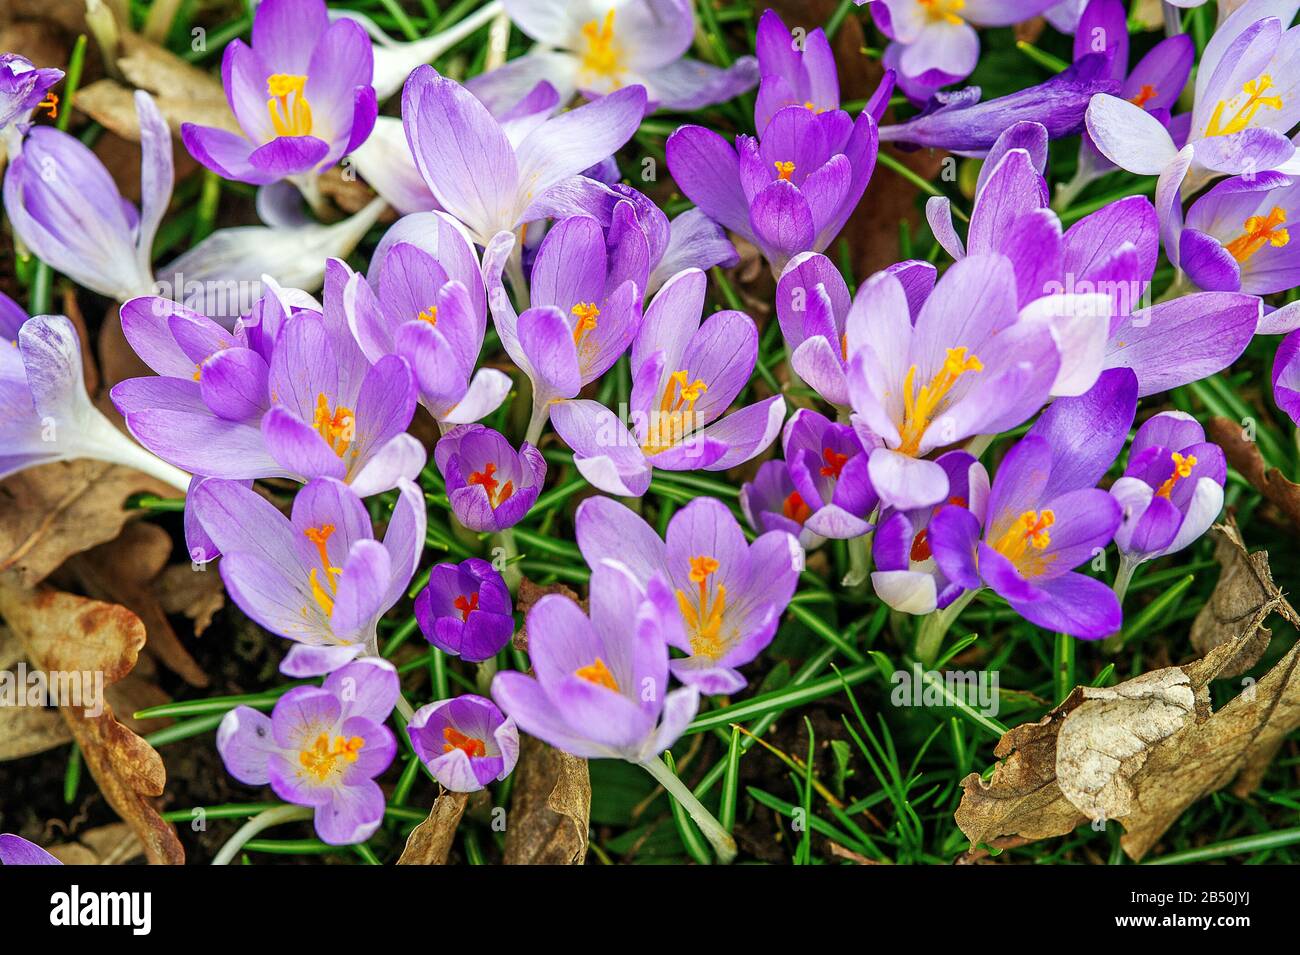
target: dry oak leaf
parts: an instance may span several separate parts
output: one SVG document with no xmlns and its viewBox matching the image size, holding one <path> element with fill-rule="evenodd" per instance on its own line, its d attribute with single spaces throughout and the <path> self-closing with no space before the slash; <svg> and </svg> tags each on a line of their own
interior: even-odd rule
<svg viewBox="0 0 1300 955">
<path fill-rule="evenodd" d="M 0 575 L 8 571 L 22 588 L 34 587 L 71 556 L 117 537 L 128 520 L 140 514 L 122 508 L 126 499 L 135 493 L 148 493 L 166 497 L 175 496 L 176 490 L 136 470 L 98 461 L 80 460 L 59 462 L 29 468 L 0 482 Z"/>
<path fill-rule="evenodd" d="M 436 799 L 427 818 L 412 831 L 397 865 L 442 865 L 446 863 L 461 818 L 465 809 L 469 794 L 443 790 Z"/>
<path fill-rule="evenodd" d="M 1247 683 L 1242 692 L 1216 713 L 1212 710 L 1208 685 L 1214 679 L 1240 674 L 1242 661 L 1259 659 L 1270 637 L 1263 625 L 1269 614 L 1250 613 L 1239 620 L 1236 632 L 1196 661 L 1151 672 L 1111 688 L 1080 687 L 1039 722 L 1013 728 L 999 741 L 994 754 L 1002 759 L 987 782 L 974 773 L 966 778 L 955 820 L 974 845 L 1012 836 L 1033 840 L 1066 834 L 1084 821 L 1114 819 L 1124 824 L 1123 849 L 1134 860 L 1144 857 L 1190 804 L 1231 784 L 1233 793 L 1243 798 L 1255 789 L 1286 736 L 1300 725 L 1300 642 L 1295 645 L 1256 683 Z M 1280 595 L 1267 607 L 1294 624 L 1300 622 L 1291 606 Z M 1231 525 L 1216 527 L 1216 533 L 1240 547 L 1240 539 Z M 1267 562 L 1251 558 L 1251 566 L 1267 571 Z M 1218 587 L 1235 586 L 1226 572 Z"/>
<path fill-rule="evenodd" d="M 507 830 L 504 857 L 505 864 L 583 864 L 587 850 L 590 819 L 591 786 L 586 760 L 572 756 L 526 734 L 521 734 L 521 752 L 516 772 Z"/>
<path fill-rule="evenodd" d="M 116 683 L 132 671 L 145 638 L 144 626 L 136 616 L 124 608 L 44 588 L 26 591 L 8 577 L 0 577 L 0 614 L 15 633 L 32 663 L 48 673 L 83 671 L 102 673 L 105 686 Z M 161 818 L 152 800 L 163 794 L 167 775 L 162 759 L 150 745 L 114 717 L 111 704 L 105 703 L 99 716 L 92 716 L 83 707 L 65 705 L 58 708 L 107 802 L 130 827 L 143 844 L 147 859 L 154 864 L 182 864 L 185 855 L 174 827 Z"/>
<path fill-rule="evenodd" d="M 209 685 L 209 679 L 181 642 L 152 587 L 153 581 L 164 571 L 173 549 L 171 536 L 158 525 L 145 521 L 136 521 L 126 526 L 118 537 L 71 559 L 67 565 L 89 596 L 125 606 L 138 616 L 146 627 L 148 650 L 162 663 L 192 686 L 201 688 Z M 192 576 L 219 577 L 215 572 L 205 569 L 197 572 L 187 567 Z"/>
</svg>

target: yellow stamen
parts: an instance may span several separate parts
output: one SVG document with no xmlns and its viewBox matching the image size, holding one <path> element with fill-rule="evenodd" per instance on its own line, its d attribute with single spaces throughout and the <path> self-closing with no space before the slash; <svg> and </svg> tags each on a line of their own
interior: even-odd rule
<svg viewBox="0 0 1300 955">
<path fill-rule="evenodd" d="M 326 616 L 331 616 L 334 603 L 333 595 L 337 589 L 337 579 L 342 573 L 341 569 L 332 565 L 328 557 L 327 542 L 336 529 L 334 524 L 324 524 L 319 527 L 308 527 L 303 532 L 305 537 L 316 546 L 319 554 L 321 566 L 325 574 L 328 590 L 321 585 L 316 567 L 309 571 L 309 585 L 314 599 Z"/>
<path fill-rule="evenodd" d="M 589 21 L 582 28 L 582 33 L 586 43 L 586 47 L 581 56 L 582 67 L 590 73 L 614 81 L 614 86 L 618 86 L 618 77 L 624 72 L 622 47 L 616 40 L 614 32 L 615 9 L 610 9 L 606 14 L 602 23 L 596 20 Z"/>
<path fill-rule="evenodd" d="M 575 671 L 575 675 L 594 684 L 603 686 L 616 692 L 621 692 L 617 682 L 602 659 L 597 657 L 593 663 L 582 667 Z"/>
<path fill-rule="evenodd" d="M 965 0 L 916 0 L 925 11 L 927 18 L 932 22 L 946 22 L 953 25 L 960 25 L 965 21 L 956 13 L 965 7 Z"/>
<path fill-rule="evenodd" d="M 364 748 L 365 742 L 361 737 L 346 738 L 342 736 L 335 736 L 332 745 L 328 734 L 322 732 L 316 739 L 313 745 L 300 751 L 299 760 L 304 769 L 319 782 L 323 782 L 334 773 L 336 764 L 341 759 L 351 764 L 357 760 L 359 752 Z"/>
<path fill-rule="evenodd" d="M 1184 456 L 1177 452 L 1173 452 L 1171 457 L 1174 465 L 1174 470 L 1172 474 L 1160 487 L 1156 492 L 1156 496 L 1169 498 L 1178 481 L 1189 477 L 1197 463 L 1197 458 L 1193 455 Z"/>
<path fill-rule="evenodd" d="M 647 432 L 647 437 L 642 446 L 643 453 L 653 455 L 673 447 L 694 428 L 694 405 L 709 388 L 701 377 L 689 382 L 688 370 L 682 369 L 671 374 L 665 387 L 658 410 L 652 413 Z"/>
<path fill-rule="evenodd" d="M 339 405 L 331 412 L 329 400 L 324 393 L 318 394 L 313 424 L 316 430 L 339 457 L 344 457 L 355 436 L 355 417 L 352 409 Z"/>
<path fill-rule="evenodd" d="M 709 579 L 720 567 L 720 562 L 708 554 L 690 558 L 689 580 L 699 587 L 694 603 L 682 589 L 676 592 L 679 607 L 689 632 L 692 652 L 696 655 L 717 659 L 726 652 L 727 644 L 721 633 L 726 605 L 726 587 L 719 583 L 711 603 L 709 596 Z"/>
<path fill-rule="evenodd" d="M 790 161 L 775 161 L 774 165 L 777 171 L 779 179 L 786 181 L 790 181 L 795 168 L 794 162 Z"/>
<path fill-rule="evenodd" d="M 575 345 L 580 345 L 585 334 L 597 327 L 597 320 L 601 310 L 592 302 L 575 304 L 570 311 L 578 320 L 573 331 L 573 338 Z"/>
<path fill-rule="evenodd" d="M 1238 263 L 1244 263 L 1267 244 L 1279 249 L 1289 244 L 1289 230 L 1282 227 L 1286 220 L 1286 211 L 1280 207 L 1274 206 L 1267 216 L 1249 216 L 1243 224 L 1243 234 L 1226 245 L 1225 249 Z"/>
<path fill-rule="evenodd" d="M 277 136 L 306 136 L 312 133 L 312 115 L 310 105 L 304 94 L 307 79 L 306 75 L 274 74 L 268 78 L 268 91 L 271 97 L 266 103 L 273 128 Z"/>
<path fill-rule="evenodd" d="M 1224 114 L 1231 103 L 1238 98 L 1234 96 L 1218 102 L 1207 126 L 1205 136 L 1210 137 L 1234 134 L 1242 131 L 1250 126 L 1259 110 L 1265 107 L 1280 111 L 1283 107 L 1283 98 L 1277 95 L 1265 96 L 1265 92 L 1273 87 L 1271 75 L 1263 74 L 1258 79 L 1244 83 L 1243 90 L 1247 97 L 1245 103 L 1238 107 L 1229 119 L 1224 124 Z"/>
<path fill-rule="evenodd" d="M 994 549 L 1017 565 L 1025 555 L 1029 547 L 1042 551 L 1052 542 L 1048 530 L 1055 522 L 1055 513 L 1048 508 L 1040 512 L 1028 511 L 1021 514 L 994 544 Z"/>
<path fill-rule="evenodd" d="M 901 453 L 912 456 L 918 453 L 921 441 L 931 421 L 941 410 L 945 397 L 964 373 L 983 371 L 983 365 L 975 355 L 968 356 L 966 347 L 948 348 L 946 360 L 929 384 L 915 391 L 916 364 L 910 367 L 905 377 L 903 385 L 904 414 L 900 432 L 902 442 L 897 450 Z"/>
<path fill-rule="evenodd" d="M 423 321 L 431 325 L 436 327 L 438 312 L 437 306 L 430 306 L 416 315 L 417 320 Z"/>
</svg>

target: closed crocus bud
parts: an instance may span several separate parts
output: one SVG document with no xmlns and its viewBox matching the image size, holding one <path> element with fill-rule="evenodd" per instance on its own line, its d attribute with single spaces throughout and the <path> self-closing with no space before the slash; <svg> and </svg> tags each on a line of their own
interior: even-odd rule
<svg viewBox="0 0 1300 955">
<path fill-rule="evenodd" d="M 428 585 L 419 594 L 415 603 L 415 614 L 426 640 L 446 653 L 475 663 L 490 659 L 508 643 L 514 631 L 511 597 L 504 579 L 488 562 L 477 558 L 471 558 L 459 564 L 445 563 L 437 565 L 431 571 Z"/>
<path fill-rule="evenodd" d="M 435 449 L 435 461 L 445 481 L 453 512 L 462 525 L 471 530 L 482 532 L 497 532 L 511 527 L 524 517 L 535 501 L 545 480 L 546 464 L 540 452 L 526 441 L 517 452 L 500 433 L 479 424 L 457 426 L 442 437 Z"/>
<path fill-rule="evenodd" d="M 476 695 L 463 695 L 457 698 L 435 702 L 420 708 L 410 720 L 407 730 L 416 753 L 443 787 L 453 792 L 476 792 L 496 780 L 504 780 L 514 769 L 519 753 L 519 735 L 514 719 L 506 717 L 492 700 Z"/>
</svg>

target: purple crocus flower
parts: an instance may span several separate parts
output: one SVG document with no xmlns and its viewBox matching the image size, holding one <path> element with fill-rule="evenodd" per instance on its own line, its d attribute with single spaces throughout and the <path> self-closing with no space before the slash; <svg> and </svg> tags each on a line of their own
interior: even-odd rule
<svg viewBox="0 0 1300 955">
<path fill-rule="evenodd" d="M 721 417 L 747 383 L 757 360 L 758 332 L 751 318 L 737 311 L 718 311 L 700 324 L 708 278 L 699 270 L 687 270 L 666 283 L 649 306 L 631 352 L 633 430 L 629 431 L 614 413 L 597 401 L 582 399 L 558 402 L 550 407 L 552 425 L 573 450 L 577 467 L 593 486 L 612 494 L 640 496 L 648 489 L 653 469 L 723 471 L 751 459 L 768 447 L 779 432 L 786 408 L 780 394 Z"/>
<path fill-rule="evenodd" d="M 453 513 L 464 527 L 479 532 L 496 532 L 512 527 L 524 517 L 535 501 L 544 483 L 547 467 L 541 453 L 530 443 L 524 442 L 517 453 L 501 433 L 478 424 L 469 424 L 454 427 L 440 439 L 434 450 L 435 461 L 445 481 Z"/>
<path fill-rule="evenodd" d="M 1175 138 L 1160 119 L 1133 102 L 1111 95 L 1097 95 L 1087 109 L 1087 128 L 1098 149 L 1117 166 L 1141 175 L 1160 175 L 1176 160 L 1182 141 L 1192 148 L 1192 156 L 1183 185 L 1183 195 L 1192 195 L 1216 176 L 1256 173 L 1281 167 L 1294 157 L 1295 147 L 1286 135 L 1300 118 L 1300 79 L 1294 65 L 1300 32 L 1288 28 L 1300 6 L 1299 0 L 1248 0 L 1220 24 L 1203 51 L 1197 69 L 1194 104 L 1186 137 Z"/>
<path fill-rule="evenodd" d="M 501 283 L 502 266 L 516 239 L 509 231 L 498 235 L 484 256 L 494 320 L 503 347 L 532 383 L 533 411 L 527 437 L 532 443 L 539 439 L 549 411 L 555 402 L 576 397 L 582 387 L 602 376 L 629 347 L 641 324 L 642 287 L 648 276 L 648 248 L 643 232 L 636 228 L 622 230 L 620 245 L 607 253 L 606 237 L 598 221 L 589 215 L 565 218 L 548 231 L 539 248 L 531 273 L 530 291 L 532 307 L 517 316 Z"/>
<path fill-rule="evenodd" d="M 495 703 L 485 697 L 468 694 L 432 703 L 417 709 L 406 728 L 416 754 L 445 789 L 455 792 L 476 792 L 494 781 L 504 780 L 514 770 L 519 754 L 519 737 L 514 718 L 505 717 Z"/>
<path fill-rule="evenodd" d="M 452 656 L 458 656 L 470 662 L 480 662 L 494 657 L 510 640 L 514 632 L 513 603 L 505 581 L 489 562 L 476 558 L 470 558 L 459 564 L 441 563 L 432 568 L 427 585 L 416 598 L 414 610 L 422 632 L 430 643 Z"/>
<path fill-rule="evenodd" d="M 600 562 L 593 569 L 590 585 L 590 617 L 570 598 L 555 594 L 542 597 L 528 613 L 526 625 L 535 677 L 512 671 L 498 673 L 492 683 L 492 697 L 525 732 L 581 758 L 621 758 L 638 764 L 654 758 L 678 739 L 698 710 L 699 690 L 692 685 L 668 692 L 669 646 L 681 628 L 672 593 L 659 577 L 640 578 L 636 571 L 615 562 Z"/>
<path fill-rule="evenodd" d="M 413 71 L 403 91 L 402 116 L 412 154 L 425 181 L 442 208 L 466 226 L 474 242 L 486 246 L 496 234 L 555 214 L 573 180 L 584 170 L 613 154 L 637 129 L 645 110 L 645 89 L 634 85 L 542 122 L 507 125 L 493 117 L 486 106 L 463 87 L 426 66 Z"/>
<path fill-rule="evenodd" d="M 1160 41 L 1129 71 L 1129 38 L 1127 22 L 1127 6 L 1119 0 L 1090 0 L 1083 12 L 1074 39 L 1074 56 L 1076 60 L 1091 54 L 1104 52 L 1110 57 L 1108 75 L 1121 85 L 1117 95 L 1153 115 L 1169 126 L 1170 114 L 1187 82 L 1196 54 L 1195 44 L 1188 34 L 1177 34 Z M 1067 197 L 1074 195 L 1090 182 L 1114 169 L 1114 164 L 1101 154 L 1085 129 L 1082 135 L 1076 176 L 1063 190 L 1068 190 Z M 1175 136 L 1185 136 L 1185 130 L 1175 130 Z"/>
<path fill-rule="evenodd" d="M 1008 26 L 1038 16 L 1056 0 L 878 0 L 869 7 L 876 24 L 891 41 L 885 52 L 885 66 L 898 71 L 900 87 L 918 105 L 924 103 L 938 88 L 964 79 L 974 68 L 980 51 L 976 27 Z"/>
<path fill-rule="evenodd" d="M 296 496 L 288 518 L 258 493 L 236 481 L 205 480 L 193 493 L 196 516 L 223 556 L 219 569 L 228 592 L 244 612 L 264 628 L 296 642 L 281 665 L 281 671 L 294 677 L 327 673 L 363 653 L 375 654 L 377 620 L 404 595 L 423 551 L 426 519 L 421 493 L 414 484 L 403 480 L 383 542 L 375 541 L 368 513 L 360 498 L 343 483 L 323 477 L 308 483 Z"/>
<path fill-rule="evenodd" d="M 954 451 L 940 456 L 936 461 L 948 478 L 949 497 L 935 506 L 908 510 L 885 510 L 880 516 L 872 542 L 872 555 L 875 568 L 871 575 L 873 592 L 893 610 L 916 615 L 924 615 L 946 608 L 965 590 L 962 586 L 948 579 L 934 559 L 928 535 L 931 519 L 942 509 L 953 506 L 965 508 L 976 514 L 985 514 L 989 489 L 989 480 L 986 469 L 971 455 L 963 451 Z"/>
<path fill-rule="evenodd" d="M 1289 227 L 1300 208 L 1300 186 L 1292 179 L 1275 172 L 1262 172 L 1249 176 L 1233 177 L 1217 184 L 1192 204 L 1183 223 L 1180 203 L 1171 201 L 1168 208 L 1172 221 L 1164 223 L 1166 244 L 1172 264 L 1181 268 L 1196 286 L 1209 291 L 1238 291 L 1264 296 L 1300 285 L 1300 241 L 1292 245 Z"/>
<path fill-rule="evenodd" d="M 474 250 L 448 217 L 436 212 L 427 216 L 435 228 L 423 236 L 426 246 L 433 235 L 435 254 L 406 241 L 384 241 L 371 264 L 374 286 L 359 274 L 351 276 L 343 293 L 343 308 L 350 330 L 367 359 L 377 364 L 391 354 L 405 357 L 413 370 L 421 402 L 439 422 L 449 425 L 476 421 L 495 410 L 513 387 L 509 375 L 494 369 L 475 369 L 486 327 L 483 283 Z"/>
<path fill-rule="evenodd" d="M 1099 639 L 1117 630 L 1121 623 L 1120 604 L 1110 586 L 1072 570 L 1095 556 L 1109 543 L 1122 520 L 1122 508 L 1108 492 L 1094 487 L 1121 449 L 1136 410 L 1137 382 L 1131 371 L 1117 369 L 1106 372 L 1087 394 L 1057 400 L 1003 459 L 995 476 L 983 515 L 962 507 L 941 507 L 930 520 L 928 539 L 935 561 L 949 580 L 972 592 L 988 585 L 1032 624 L 1086 639 Z"/>
<path fill-rule="evenodd" d="M 620 561 L 641 581 L 661 576 L 675 592 L 678 626 L 667 632 L 668 642 L 689 655 L 671 662 L 673 675 L 707 694 L 735 693 L 747 683 L 737 668 L 753 660 L 772 640 L 781 616 L 792 597 L 804 559 L 797 539 L 781 530 L 764 533 L 749 545 L 733 514 L 715 498 L 698 498 L 676 513 L 669 523 L 665 542 L 642 518 L 623 505 L 602 496 L 585 500 L 578 509 L 575 526 L 578 545 L 589 565 L 597 569 L 603 561 Z"/>
<path fill-rule="evenodd" d="M 1203 427 L 1191 416 L 1177 411 L 1157 413 L 1139 427 L 1130 449 L 1129 462 L 1124 474 L 1109 490 L 1123 508 L 1123 520 L 1114 537 L 1124 562 L 1133 565 L 1181 550 L 1205 534 L 1222 509 L 1226 466 L 1224 454 L 1218 446 L 1205 440 Z"/>
<path fill-rule="evenodd" d="M 761 133 L 780 109 L 792 105 L 803 106 L 817 113 L 839 110 L 840 104 L 839 81 L 833 53 L 822 27 L 815 28 L 796 40 L 776 11 L 768 8 L 760 18 L 756 34 L 756 50 L 761 78 L 755 108 L 755 128 Z"/>
<path fill-rule="evenodd" d="M 1083 127 L 1085 113 L 1094 94 L 1118 92 L 1119 85 L 1107 75 L 1108 57 L 1099 53 L 1086 56 L 1043 83 L 981 103 L 979 87 L 969 87 L 949 93 L 938 92 L 919 115 L 900 124 L 881 126 L 879 140 L 915 147 L 945 149 L 958 155 L 983 156 L 1007 128 L 1019 122 L 1030 121 L 1043 124 L 1052 140 L 1078 133 Z"/>
<path fill-rule="evenodd" d="M 15 302 L 0 293 L 0 478 L 33 466 L 56 461 L 89 458 L 112 462 L 140 470 L 185 492 L 190 482 L 190 476 L 142 449 L 119 430 L 92 403 L 85 389 L 80 340 L 72 323 L 65 316 L 37 316 L 29 320 Z"/>
<path fill-rule="evenodd" d="M 776 292 L 776 312 L 794 371 L 825 400 L 845 410 L 850 404 L 847 374 L 849 353 L 847 327 L 852 308 L 848 288 L 839 270 L 821 253 L 804 253 L 791 260 L 778 281 Z M 885 271 L 895 276 L 903 286 L 913 319 L 936 282 L 937 270 L 932 264 L 919 260 L 908 260 L 888 267 Z M 865 315 L 853 321 L 870 321 Z"/>
<path fill-rule="evenodd" d="M 387 354 L 371 366 L 349 332 L 341 302 L 346 268 L 334 261 L 324 312 L 296 309 L 287 312 L 274 294 L 264 295 L 254 312 L 231 332 L 206 317 L 167 300 L 154 297 L 131 300 L 121 308 L 123 331 L 135 351 L 159 376 L 122 381 L 110 393 L 136 439 L 165 460 L 204 476 L 242 480 L 276 476 L 306 481 L 319 476 L 343 480 L 364 497 L 395 487 L 400 480 L 414 478 L 426 462 L 424 449 L 407 431 L 417 400 L 416 383 L 405 358 Z"/>
<path fill-rule="evenodd" d="M 135 104 L 141 131 L 141 209 L 124 200 L 109 173 L 94 153 L 74 137 L 52 127 L 38 126 L 27 135 L 21 152 L 12 159 L 4 181 L 4 207 L 17 235 L 41 260 L 83 286 L 118 301 L 153 292 L 152 243 L 172 194 L 173 172 L 171 139 L 167 124 L 148 94 L 137 90 Z"/>
<path fill-rule="evenodd" d="M 695 39 L 695 23 L 691 0 L 503 0 L 503 5 L 514 24 L 539 45 L 533 51 L 471 81 L 470 89 L 487 100 L 519 94 L 543 79 L 555 85 L 566 102 L 578 91 L 592 99 L 637 84 L 645 88 L 650 107 L 688 111 L 723 102 L 752 88 L 757 78 L 757 63 L 752 56 L 741 57 L 726 70 L 684 57 Z"/>
<path fill-rule="evenodd" d="M 46 865 L 63 865 L 61 861 L 39 846 L 16 835 L 0 832 L 0 864 L 7 866 Z"/>
<path fill-rule="evenodd" d="M 1293 422 L 1300 426 L 1300 331 L 1289 333 L 1282 341 L 1275 355 L 1271 377 L 1273 388 L 1274 399 L 1279 408 L 1290 417 Z"/>
<path fill-rule="evenodd" d="M 350 20 L 329 21 L 324 0 L 263 0 L 254 16 L 251 47 L 236 38 L 226 46 L 221 69 L 227 98 L 242 135 L 227 130 L 185 123 L 181 129 L 183 144 L 199 163 L 226 179 L 259 184 L 321 173 L 363 142 L 370 133 L 378 110 L 372 82 L 373 61 L 370 42 L 362 26 Z"/>
<path fill-rule="evenodd" d="M 799 105 L 779 109 L 757 138 L 737 135 L 734 148 L 715 131 L 691 124 L 680 127 L 667 139 L 666 154 L 670 172 L 681 190 L 710 217 L 760 248 L 776 276 L 798 252 L 824 250 L 836 237 L 861 198 L 874 168 L 878 146 L 876 121 L 867 109 L 854 121 L 841 109 L 818 113 Z"/>
<path fill-rule="evenodd" d="M 884 272 L 867 281 L 859 293 L 860 314 L 871 319 L 848 324 L 849 388 L 855 423 L 871 450 L 868 465 L 871 483 L 885 505 L 908 510 L 931 506 L 948 497 L 947 474 L 927 454 L 977 434 L 1003 432 L 1025 421 L 1041 407 L 1052 392 L 1062 360 L 1049 323 L 1019 319 L 1011 262 L 999 255 L 973 255 L 958 262 L 947 271 L 926 300 L 913 324 L 905 290 L 897 278 Z"/>
<path fill-rule="evenodd" d="M 805 524 L 812 512 L 811 507 L 804 501 L 794 483 L 789 465 L 781 458 L 763 462 L 753 480 L 742 485 L 740 493 L 741 508 L 750 526 L 758 533 L 783 531 L 796 537 L 804 550 L 812 550 L 825 542 L 826 538 L 812 532 Z"/>
<path fill-rule="evenodd" d="M 12 147 L 8 151 L 15 156 L 21 149 L 21 138 L 32 112 L 46 96 L 48 90 L 63 78 L 63 71 L 51 68 L 36 68 L 30 60 L 16 53 L 0 53 L 0 132 Z M 13 135 L 8 134 L 13 126 Z"/>
<path fill-rule="evenodd" d="M 277 702 L 270 716 L 244 705 L 229 711 L 217 730 L 217 746 L 229 773 L 242 783 L 255 786 L 269 785 L 281 800 L 315 808 L 315 829 L 321 840 L 334 846 L 364 842 L 376 831 L 383 818 L 386 798 L 374 779 L 389 767 L 396 752 L 396 740 L 385 724 L 401 692 L 395 667 L 383 659 L 373 657 L 353 662 L 329 675 L 321 686 L 295 686 Z"/>
</svg>

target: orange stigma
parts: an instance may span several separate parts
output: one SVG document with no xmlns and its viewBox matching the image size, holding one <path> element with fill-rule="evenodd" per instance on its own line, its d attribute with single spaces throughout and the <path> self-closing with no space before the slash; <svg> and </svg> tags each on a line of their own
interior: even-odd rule
<svg viewBox="0 0 1300 955">
<path fill-rule="evenodd" d="M 495 463 L 490 462 L 485 465 L 484 470 L 471 473 L 468 479 L 468 484 L 474 484 L 482 486 L 487 494 L 491 506 L 495 509 L 512 496 L 513 492 L 513 481 L 507 481 L 502 487 L 494 476 L 496 469 Z"/>
<path fill-rule="evenodd" d="M 1237 99 L 1235 95 L 1218 102 L 1206 127 L 1205 136 L 1210 137 L 1235 134 L 1248 128 L 1260 109 L 1267 107 L 1280 111 L 1283 107 L 1283 98 L 1277 95 L 1265 96 L 1265 92 L 1273 87 L 1271 76 L 1267 74 L 1261 74 L 1257 79 L 1244 83 L 1242 90 L 1248 99 L 1225 121 L 1224 114 L 1230 104 Z"/>
<path fill-rule="evenodd" d="M 346 738 L 342 736 L 334 736 L 332 744 L 328 734 L 321 732 L 312 745 L 300 751 L 299 761 L 305 772 L 315 778 L 317 782 L 323 782 L 335 772 L 336 765 L 340 759 L 347 763 L 356 762 L 360 750 L 364 748 L 365 742 L 361 737 Z"/>
<path fill-rule="evenodd" d="M 690 558 L 689 580 L 698 586 L 695 604 L 682 589 L 676 591 L 679 608 L 690 632 L 690 642 L 693 654 L 718 659 L 727 649 L 726 643 L 721 634 L 726 604 L 726 587 L 720 583 L 716 585 L 716 592 L 711 602 L 709 591 L 709 579 L 719 570 L 720 562 L 709 554 Z"/>
<path fill-rule="evenodd" d="M 352 409 L 340 405 L 331 410 L 329 399 L 324 393 L 318 394 L 313 423 L 316 430 L 340 459 L 347 451 L 355 437 L 355 416 Z"/>
<path fill-rule="evenodd" d="M 1165 481 L 1155 493 L 1160 497 L 1169 498 L 1179 480 L 1190 477 L 1193 469 L 1197 463 L 1197 458 L 1193 455 L 1184 456 L 1176 451 L 1170 456 L 1174 466 L 1173 474 Z"/>
<path fill-rule="evenodd" d="M 416 319 L 425 322 L 432 326 L 436 327 L 438 314 L 438 310 L 437 306 L 430 306 L 417 314 Z"/>
<path fill-rule="evenodd" d="M 333 566 L 328 558 L 327 542 L 336 529 L 334 524 L 323 524 L 319 527 L 308 527 L 303 532 L 304 536 L 317 547 L 322 569 L 325 575 L 326 583 L 321 585 L 317 568 L 310 569 L 308 582 L 314 600 L 327 617 L 332 615 L 334 600 L 333 596 L 337 589 L 337 579 L 342 573 L 341 569 Z"/>
<path fill-rule="evenodd" d="M 1146 103 L 1158 95 L 1157 91 L 1154 86 L 1147 84 L 1143 84 L 1137 94 L 1129 99 L 1130 102 L 1140 107 L 1144 107 Z"/>
<path fill-rule="evenodd" d="M 597 657 L 593 663 L 582 667 L 575 671 L 575 675 L 591 683 L 605 687 L 616 692 L 621 692 L 618 684 L 609 669 L 601 658 Z"/>
<path fill-rule="evenodd" d="M 467 597 L 464 595 L 458 596 L 454 602 L 453 606 L 460 612 L 463 622 L 467 622 L 471 613 L 478 609 L 479 597 L 479 593 L 474 593 Z"/>
<path fill-rule="evenodd" d="M 444 754 L 457 750 L 461 750 L 470 758 L 482 757 L 486 755 L 486 746 L 482 739 L 471 737 L 449 726 L 444 728 L 443 732 L 444 740 Z"/>
<path fill-rule="evenodd" d="M 803 525 L 812 514 L 812 510 L 804 501 L 798 492 L 794 491 L 784 499 L 782 507 L 782 514 L 787 518 Z"/>
<path fill-rule="evenodd" d="M 910 366 L 903 383 L 903 398 L 904 412 L 900 435 L 902 440 L 898 452 L 913 457 L 918 453 L 921 442 L 930 423 L 943 409 L 946 397 L 962 376 L 969 372 L 981 372 L 984 366 L 975 355 L 967 355 L 967 347 L 947 348 L 945 361 L 928 385 L 922 385 L 918 392 L 915 388 L 916 365 Z"/>
<path fill-rule="evenodd" d="M 820 475 L 838 479 L 841 475 L 844 466 L 850 456 L 836 452 L 830 447 L 825 447 L 823 453 L 826 464 L 820 468 Z"/>
<path fill-rule="evenodd" d="M 571 312 L 578 320 L 574 327 L 573 338 L 575 345 L 580 345 L 583 338 L 586 334 L 597 326 L 597 318 L 600 314 L 600 310 L 593 301 L 586 303 L 578 303 L 572 307 Z"/>
<path fill-rule="evenodd" d="M 1286 220 L 1286 212 L 1282 207 L 1274 206 L 1267 216 L 1249 216 L 1243 224 L 1243 234 L 1226 245 L 1225 249 L 1238 263 L 1245 263 L 1257 252 L 1267 245 L 1277 248 L 1285 247 L 1289 242 L 1289 230 L 1282 227 Z"/>
</svg>

